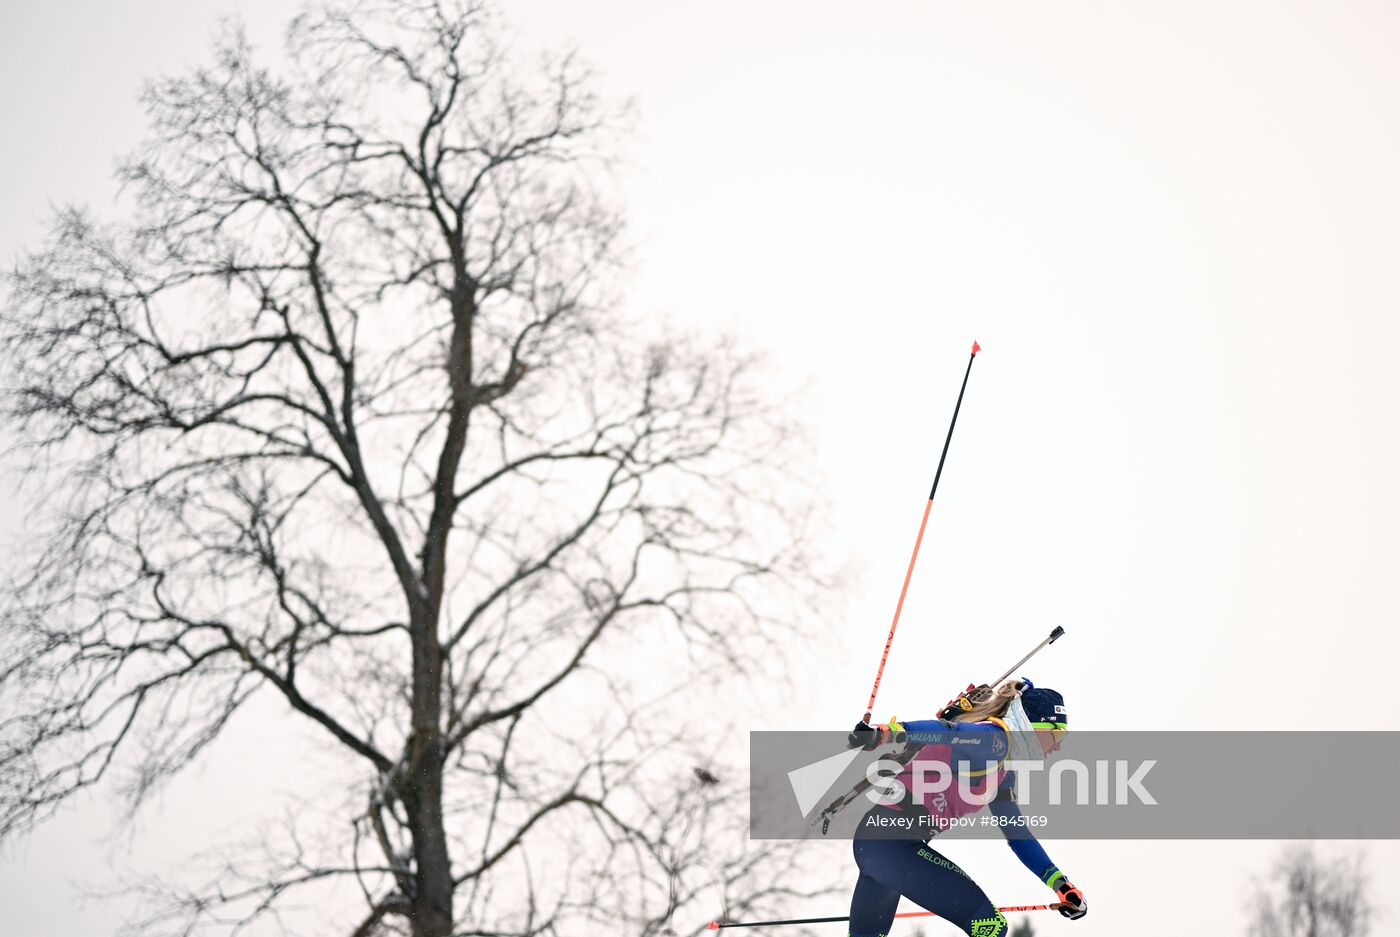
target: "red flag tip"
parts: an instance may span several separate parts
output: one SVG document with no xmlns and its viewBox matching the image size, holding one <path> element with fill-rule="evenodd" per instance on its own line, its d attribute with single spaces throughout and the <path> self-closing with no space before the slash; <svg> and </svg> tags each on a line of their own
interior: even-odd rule
<svg viewBox="0 0 1400 937">
<path fill-rule="evenodd" d="M 720 924 L 716 921 L 712 921 L 707 925 L 707 929 L 714 930 L 720 929 Z"/>
<path fill-rule="evenodd" d="M 981 350 L 980 345 L 975 341 L 974 341 L 971 354 L 974 356 Z"/>
</svg>

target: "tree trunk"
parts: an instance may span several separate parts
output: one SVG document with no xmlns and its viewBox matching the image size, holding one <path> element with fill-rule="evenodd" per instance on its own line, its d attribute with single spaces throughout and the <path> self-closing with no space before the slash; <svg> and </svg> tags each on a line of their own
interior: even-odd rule
<svg viewBox="0 0 1400 937">
<path fill-rule="evenodd" d="M 432 627 L 414 629 L 413 712 L 414 731 L 410 751 L 410 770 L 403 799 L 410 816 L 415 862 L 415 893 L 412 897 L 412 932 L 415 937 L 450 937 L 453 929 L 453 885 L 443 811 L 444 746 L 440 731 L 441 693 L 441 672 L 440 649 Z"/>
<path fill-rule="evenodd" d="M 417 770 L 412 800 L 407 804 L 412 816 L 416 873 L 415 878 L 416 891 L 411 919 L 413 937 L 450 937 L 453 929 L 453 887 L 442 810 L 442 760 L 439 754 L 426 752 Z"/>
<path fill-rule="evenodd" d="M 471 388 L 471 330 L 475 311 L 474 286 L 466 272 L 460 241 L 454 237 L 449 240 L 456 274 L 451 305 L 454 323 L 447 362 L 451 401 L 442 452 L 439 457 L 432 512 L 422 554 L 423 611 L 413 629 L 413 660 L 411 770 L 412 801 L 408 803 L 413 834 L 416 871 L 412 937 L 450 937 L 453 929 L 453 882 L 442 807 L 445 745 L 442 735 L 442 648 L 438 639 L 438 619 L 441 611 L 448 541 L 455 509 L 455 480 L 465 447 Z"/>
</svg>

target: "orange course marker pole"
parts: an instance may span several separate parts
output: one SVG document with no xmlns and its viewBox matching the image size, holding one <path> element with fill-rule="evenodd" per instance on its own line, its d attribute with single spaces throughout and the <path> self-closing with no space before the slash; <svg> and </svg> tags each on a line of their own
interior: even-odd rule
<svg viewBox="0 0 1400 937">
<path fill-rule="evenodd" d="M 844 922 L 850 920 L 847 916 L 834 917 L 828 917 L 747 922 L 729 922 L 711 921 L 706 927 L 710 930 L 739 927 L 751 927 Z M 995 909 L 1000 912 L 1021 912 L 1051 910 L 1058 910 L 1062 904 L 1054 904 L 1005 906 Z M 927 917 L 938 917 L 933 912 L 925 911 L 896 913 L 895 918 Z"/>
<path fill-rule="evenodd" d="M 981 347 L 974 341 L 969 359 L 928 499 L 925 506 L 914 546 L 900 592 L 892 623 L 885 644 L 862 722 L 868 724 L 871 718 L 880 683 L 890 652 L 931 510 L 946 459 L 973 362 Z"/>
</svg>

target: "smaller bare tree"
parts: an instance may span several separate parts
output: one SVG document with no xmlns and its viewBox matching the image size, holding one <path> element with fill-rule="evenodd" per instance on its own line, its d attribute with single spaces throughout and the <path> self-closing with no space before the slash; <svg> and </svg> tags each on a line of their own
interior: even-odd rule
<svg viewBox="0 0 1400 937">
<path fill-rule="evenodd" d="M 1321 857 L 1311 845 L 1291 847 L 1276 861 L 1270 881 L 1257 886 L 1255 897 L 1256 915 L 1249 932 L 1252 937 L 1366 937 L 1370 933 L 1374 910 L 1364 855 L 1358 852 L 1332 859 Z"/>
</svg>

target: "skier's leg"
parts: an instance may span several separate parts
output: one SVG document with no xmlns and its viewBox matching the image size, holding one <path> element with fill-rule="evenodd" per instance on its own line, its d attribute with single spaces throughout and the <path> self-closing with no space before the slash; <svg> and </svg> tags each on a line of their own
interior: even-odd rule
<svg viewBox="0 0 1400 937">
<path fill-rule="evenodd" d="M 864 877 L 873 878 L 878 884 L 895 891 L 959 927 L 970 937 L 1004 937 L 1008 929 L 1006 919 L 996 909 L 981 888 L 959 867 L 928 845 L 917 841 L 865 841 L 857 846 L 857 860 Z"/>
<path fill-rule="evenodd" d="M 900 898 L 899 892 L 880 883 L 862 871 L 856 883 L 851 902 L 848 937 L 886 937 L 891 928 Z M 866 841 L 857 840 L 854 845 L 857 865 L 861 866 Z"/>
</svg>

